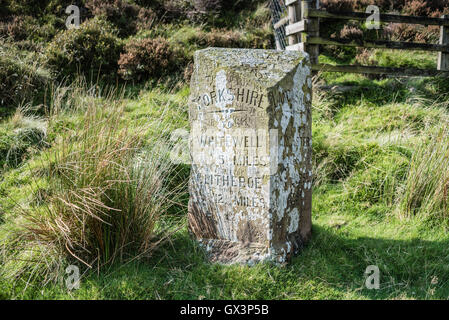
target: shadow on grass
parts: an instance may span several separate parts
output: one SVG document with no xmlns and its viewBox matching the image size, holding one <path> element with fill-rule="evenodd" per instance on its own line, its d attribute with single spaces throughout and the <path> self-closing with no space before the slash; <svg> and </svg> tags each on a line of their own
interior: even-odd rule
<svg viewBox="0 0 449 320">
<path fill-rule="evenodd" d="M 116 266 L 104 274 L 88 276 L 83 287 L 76 296 L 83 299 L 95 298 L 108 299 L 345 299 L 349 298 L 376 299 L 399 298 L 447 298 L 449 294 L 449 241 L 436 242 L 420 240 L 404 240 L 382 239 L 365 237 L 354 239 L 349 238 L 343 231 L 314 226 L 313 240 L 288 266 L 280 267 L 269 264 L 259 264 L 254 267 L 213 265 L 207 262 L 202 251 L 185 231 L 178 234 L 171 244 L 167 244 L 147 262 L 131 263 L 124 266 Z M 380 290 L 368 290 L 365 286 L 365 271 L 368 265 L 377 265 L 380 270 Z M 98 292 L 100 296 L 92 297 L 91 292 Z"/>
</svg>

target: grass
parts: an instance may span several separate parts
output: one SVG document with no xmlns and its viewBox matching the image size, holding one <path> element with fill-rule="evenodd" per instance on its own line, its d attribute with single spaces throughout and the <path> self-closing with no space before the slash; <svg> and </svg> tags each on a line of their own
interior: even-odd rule
<svg viewBox="0 0 449 320">
<path fill-rule="evenodd" d="M 150 262 L 141 262 L 115 266 L 100 275 L 94 273 L 82 280 L 80 290 L 69 292 L 62 286 L 29 289 L 23 297 L 21 287 L 16 287 L 13 293 L 23 298 L 32 299 L 204 299 L 412 299 L 438 298 L 443 299 L 449 297 L 448 276 L 448 238 L 444 230 L 422 231 L 418 221 L 411 221 L 406 225 L 398 218 L 372 219 L 359 215 L 356 208 L 349 212 L 337 206 L 335 212 L 326 212 L 329 199 L 325 199 L 325 207 L 314 205 L 313 239 L 307 248 L 286 267 L 259 265 L 255 267 L 211 265 L 205 261 L 202 254 L 185 231 L 178 233 L 172 243 L 166 245 L 164 252 L 160 251 Z M 366 267 L 372 264 L 378 265 L 381 271 L 381 290 L 369 290 L 364 287 Z M 315 204 L 324 198 L 337 197 L 339 193 L 330 191 L 331 195 L 315 194 Z"/>
<path fill-rule="evenodd" d="M 26 107 L 22 108 L 18 108 L 13 116 L 8 119 L 7 122 L 0 125 L 0 173 L 8 167 L 15 167 L 19 165 L 31 154 L 35 153 L 44 146 L 47 133 L 46 123 L 39 117 L 32 115 L 27 115 Z"/>
<path fill-rule="evenodd" d="M 447 206 L 449 177 L 447 172 L 449 156 L 447 127 L 444 124 L 441 128 L 437 128 L 434 133 L 430 133 L 429 139 L 417 147 L 411 160 L 410 166 L 409 177 L 404 187 L 404 193 L 401 202 L 401 211 L 405 216 L 418 215 L 424 217 L 435 216 L 446 221 L 449 212 Z"/>
<path fill-rule="evenodd" d="M 24 102 L 34 101 L 38 101 L 45 91 L 46 87 L 52 78 L 51 72 L 42 66 L 45 62 L 43 55 L 37 52 L 29 52 L 18 50 L 10 41 L 0 38 L 0 118 L 11 113 L 10 105 L 13 104 L 19 105 Z"/>
<path fill-rule="evenodd" d="M 81 115 L 81 120 L 74 121 L 74 126 L 53 141 L 50 147 L 41 153 L 35 167 L 27 167 L 25 172 L 31 177 L 27 182 L 35 188 L 29 196 L 33 199 L 21 205 L 10 197 L 9 208 L 12 212 L 1 234 L 2 276 L 11 280 L 15 278 L 25 279 L 27 285 L 35 280 L 43 282 L 58 281 L 63 273 L 63 263 L 76 262 L 98 270 L 111 263 L 150 257 L 154 250 L 181 226 L 176 216 L 168 216 L 173 207 L 182 206 L 180 201 L 185 193 L 185 181 L 179 178 L 174 166 L 169 160 L 170 143 L 167 128 L 161 120 L 165 110 L 161 109 L 160 117 L 148 118 L 145 126 L 138 120 L 130 131 L 123 121 L 123 100 L 113 92 L 101 97 L 92 96 L 87 106 L 81 101 L 71 110 L 59 110 L 63 114 Z M 59 115 L 53 112 L 49 121 L 51 130 Z M 82 93 L 89 96 L 90 89 Z M 56 109 L 50 105 L 50 110 Z"/>
<path fill-rule="evenodd" d="M 18 109 L 0 110 L 0 274 L 0 299 L 413 299 L 449 299 L 449 244 L 447 200 L 448 165 L 449 82 L 443 79 L 427 78 L 401 79 L 337 73 L 319 74 L 314 92 L 313 113 L 313 236 L 311 242 L 287 265 L 227 266 L 208 264 L 203 252 L 189 234 L 186 225 L 186 184 L 190 169 L 188 165 L 174 165 L 168 162 L 172 131 L 189 128 L 186 102 L 190 94 L 188 85 L 176 76 L 139 84 L 127 84 L 122 88 L 82 82 L 52 84 L 40 94 L 45 96 L 44 104 L 37 107 L 20 96 L 15 105 L 23 105 Z M 135 36 L 163 36 L 190 56 L 210 30 L 223 27 L 244 34 L 245 46 L 260 37 L 251 27 L 253 21 L 262 26 L 267 17 L 266 7 L 254 3 L 254 10 L 246 10 L 236 17 L 225 15 L 203 26 L 163 24 Z M 435 54 L 373 50 L 370 60 L 381 66 L 435 68 Z M 64 284 L 65 268 L 70 264 L 76 264 L 83 275 L 79 290 L 69 291 Z M 25 74 L 29 71 L 46 79 L 51 76 L 24 54 L 15 62 L 23 67 L 13 67 Z M 365 288 L 365 270 L 370 265 L 378 265 L 381 275 L 379 291 Z M 341 53 L 338 57 L 322 55 L 319 60 L 324 63 L 355 63 L 354 50 L 349 54 Z M 15 70 L 4 68 L 6 75 Z"/>
<path fill-rule="evenodd" d="M 12 282 L 6 279 L 0 280 L 0 296 L 7 298 L 48 299 L 384 299 L 445 299 L 449 297 L 448 271 L 449 249 L 446 216 L 426 205 L 411 204 L 420 211 L 413 215 L 404 209 L 411 199 L 418 200 L 421 194 L 429 195 L 438 190 L 438 174 L 420 171 L 430 161 L 435 165 L 439 163 L 428 159 L 429 150 L 435 150 L 440 157 L 445 157 L 445 139 L 437 139 L 443 134 L 437 130 L 447 122 L 448 112 L 444 100 L 428 100 L 425 95 L 440 87 L 438 80 L 399 82 L 392 80 L 367 81 L 359 76 L 352 76 L 350 95 L 316 91 L 313 112 L 313 127 L 315 174 L 315 186 L 313 194 L 313 238 L 309 245 L 288 266 L 280 267 L 267 264 L 254 267 L 210 265 L 185 228 L 178 231 L 148 259 L 119 264 L 115 263 L 100 272 L 90 272 L 79 262 L 79 266 L 86 274 L 78 291 L 68 291 L 62 283 L 49 284 L 42 289 L 36 282 Z M 187 128 L 187 114 L 182 111 L 189 90 L 183 86 L 170 89 L 158 87 L 149 90 L 145 89 L 123 100 L 124 108 L 122 119 L 131 132 L 144 122 L 161 116 L 171 129 Z M 9 170 L 0 186 L 6 193 L 30 184 L 23 167 Z M 364 287 L 365 270 L 368 265 L 378 265 L 381 272 L 380 290 L 369 290 Z M 59 119 L 65 122 L 85 120 L 75 111 L 68 119 L 63 112 Z M 334 84 L 348 84 L 349 75 L 329 81 Z M 443 175 L 446 171 L 436 166 L 434 172 Z M 425 180 L 434 184 L 426 190 Z M 2 197 L 2 203 L 7 204 L 7 197 Z M 445 202 L 441 197 L 434 199 Z"/>
</svg>

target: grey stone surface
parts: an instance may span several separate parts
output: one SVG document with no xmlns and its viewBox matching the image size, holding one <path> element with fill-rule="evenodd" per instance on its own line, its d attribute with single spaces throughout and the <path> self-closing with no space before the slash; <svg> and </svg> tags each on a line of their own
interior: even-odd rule
<svg viewBox="0 0 449 320">
<path fill-rule="evenodd" d="M 189 228 L 209 254 L 210 260 L 222 263 L 246 263 L 251 264 L 262 261 L 272 261 L 283 264 L 307 242 L 311 235 L 311 187 L 312 183 L 311 146 L 311 76 L 309 58 L 302 52 L 263 50 L 210 48 L 195 52 L 195 62 L 191 85 L 191 95 L 189 105 L 189 115 L 191 127 L 190 144 L 192 167 L 190 182 Z"/>
</svg>

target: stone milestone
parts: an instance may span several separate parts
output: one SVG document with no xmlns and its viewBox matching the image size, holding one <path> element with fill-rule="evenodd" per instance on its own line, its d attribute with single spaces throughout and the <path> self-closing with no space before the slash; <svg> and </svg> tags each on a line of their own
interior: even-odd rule
<svg viewBox="0 0 449 320">
<path fill-rule="evenodd" d="M 196 52 L 189 104 L 189 115 L 191 128 L 189 141 L 192 165 L 189 186 L 190 195 L 189 208 L 189 229 L 206 250 L 211 261 L 227 264 L 232 263 L 243 263 L 252 264 L 263 261 L 270 261 L 283 264 L 306 243 L 311 235 L 311 188 L 312 184 L 311 143 L 311 75 L 309 58 L 303 52 L 241 49 L 207 48 Z"/>
</svg>

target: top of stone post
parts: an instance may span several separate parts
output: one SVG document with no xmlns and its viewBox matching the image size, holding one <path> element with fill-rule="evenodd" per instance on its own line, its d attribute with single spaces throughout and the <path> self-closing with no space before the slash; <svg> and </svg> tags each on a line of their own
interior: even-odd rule
<svg viewBox="0 0 449 320">
<path fill-rule="evenodd" d="M 246 49 L 224 48 L 216 48 L 212 47 L 206 49 L 195 51 L 195 63 L 199 59 L 203 61 L 208 60 L 217 68 L 231 68 L 236 72 L 244 72 L 246 79 L 262 85 L 265 87 L 271 87 L 275 85 L 284 78 L 289 73 L 295 69 L 301 61 L 309 63 L 309 58 L 307 53 L 299 51 L 283 51 L 259 49 Z M 252 74 L 247 72 L 250 70 L 258 70 Z"/>
</svg>

